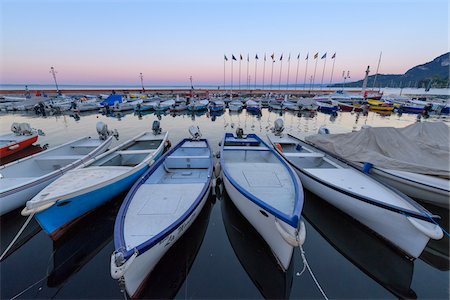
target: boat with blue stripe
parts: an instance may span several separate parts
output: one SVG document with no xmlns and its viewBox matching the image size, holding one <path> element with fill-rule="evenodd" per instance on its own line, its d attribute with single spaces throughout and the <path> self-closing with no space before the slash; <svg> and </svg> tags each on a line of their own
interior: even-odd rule
<svg viewBox="0 0 450 300">
<path fill-rule="evenodd" d="M 128 294 L 133 298 L 138 296 L 144 287 L 145 280 L 158 262 L 191 225 L 200 213 L 208 197 L 213 173 L 213 159 L 211 149 L 206 139 L 200 139 L 196 133 L 193 139 L 184 139 L 157 161 L 133 186 L 126 197 L 117 216 L 114 231 L 114 239 L 115 251 L 111 257 L 111 276 L 125 283 L 125 288 Z"/>
<path fill-rule="evenodd" d="M 27 202 L 26 206 L 21 215 L 35 214 L 35 218 L 46 233 L 53 239 L 58 239 L 69 226 L 73 224 L 86 214 L 118 195 L 128 190 L 133 184 L 149 167 L 155 161 L 162 155 L 168 139 L 168 132 L 161 132 L 158 121 L 154 126 L 154 132 L 145 132 L 99 156 L 95 157 L 80 167 L 67 173 L 38 193 L 34 198 Z"/>
<path fill-rule="evenodd" d="M 227 192 L 234 204 L 260 234 L 268 244 L 282 269 L 287 270 L 291 261 L 294 247 L 301 246 L 305 238 L 305 227 L 301 217 L 301 213 L 303 205 L 303 189 L 300 181 L 295 172 L 278 153 L 255 134 L 244 135 L 240 127 L 234 136 L 232 133 L 226 133 L 222 142 L 220 158 L 224 185 Z"/>
</svg>

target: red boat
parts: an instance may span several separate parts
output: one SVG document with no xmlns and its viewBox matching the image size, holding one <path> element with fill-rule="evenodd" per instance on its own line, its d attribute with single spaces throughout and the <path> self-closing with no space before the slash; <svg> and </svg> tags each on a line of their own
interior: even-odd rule
<svg viewBox="0 0 450 300">
<path fill-rule="evenodd" d="M 39 135 L 35 134 L 26 136 L 18 136 L 14 134 L 6 134 L 0 136 L 0 158 L 3 158 L 7 156 L 17 152 L 30 146 L 37 141 Z"/>
<path fill-rule="evenodd" d="M 350 111 L 358 112 L 362 112 L 363 110 L 363 105 L 359 106 L 357 106 L 350 104 L 340 102 L 336 103 L 338 104 L 340 110 L 346 112 L 352 112 Z"/>
</svg>

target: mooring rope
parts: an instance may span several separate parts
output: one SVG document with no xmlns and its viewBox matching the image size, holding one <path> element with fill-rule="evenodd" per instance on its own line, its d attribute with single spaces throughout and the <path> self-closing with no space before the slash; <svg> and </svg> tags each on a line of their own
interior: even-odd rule
<svg viewBox="0 0 450 300">
<path fill-rule="evenodd" d="M 16 235 L 12 241 L 6 249 L 2 254 L 0 257 L 0 261 L 1 261 L 14 244 L 22 233 L 33 217 L 34 215 L 34 213 L 33 213 L 31 214 L 30 214 L 22 227 Z"/>
<path fill-rule="evenodd" d="M 328 300 L 328 298 L 321 286 L 317 280 L 313 272 L 308 263 L 305 255 L 305 251 L 303 249 L 302 245 L 300 245 L 300 251 L 304 266 L 303 270 L 300 272 L 299 277 L 305 270 L 305 268 L 307 268 L 311 276 L 322 295 L 325 300 Z"/>
</svg>

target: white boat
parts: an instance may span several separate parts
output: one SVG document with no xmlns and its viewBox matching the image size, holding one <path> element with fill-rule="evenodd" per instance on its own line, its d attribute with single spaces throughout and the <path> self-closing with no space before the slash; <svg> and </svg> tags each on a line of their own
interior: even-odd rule
<svg viewBox="0 0 450 300">
<path fill-rule="evenodd" d="M 306 188 L 368 227 L 390 242 L 409 256 L 413 258 L 418 258 L 430 239 L 439 239 L 443 237 L 442 229 L 435 222 L 439 217 L 433 216 L 428 211 L 406 195 L 380 183 L 366 174 L 319 150 L 313 146 L 291 135 L 282 135 L 282 122 L 280 118 L 275 124 L 276 134 L 268 135 L 269 139 L 277 150 L 297 172 Z"/>
<path fill-rule="evenodd" d="M 274 110 L 283 110 L 284 108 L 284 107 L 280 101 L 279 100 L 271 99 L 268 104 L 269 109 Z"/>
<path fill-rule="evenodd" d="M 243 108 L 243 103 L 240 101 L 238 100 L 234 100 L 228 103 L 228 107 L 230 111 L 241 111 Z"/>
<path fill-rule="evenodd" d="M 222 142 L 220 158 L 223 180 L 226 191 L 235 205 L 259 233 L 270 247 L 280 266 L 285 272 L 288 268 L 292 258 L 294 247 L 302 245 L 305 238 L 305 228 L 301 216 L 303 201 L 303 190 L 299 179 L 295 172 L 272 147 L 270 147 L 254 134 L 244 135 L 239 127 L 236 137 L 230 133 L 226 133 Z"/>
<path fill-rule="evenodd" d="M 261 103 L 253 100 L 247 100 L 246 103 L 246 109 L 247 111 L 257 113 L 261 112 Z"/>
<path fill-rule="evenodd" d="M 76 101 L 72 102 L 71 107 L 71 111 L 76 112 L 81 112 L 88 111 L 97 110 L 100 108 L 99 103 L 96 98 L 94 99 L 84 100 Z"/>
<path fill-rule="evenodd" d="M 97 130 L 100 136 L 99 139 L 88 137 L 81 138 L 33 155 L 0 167 L 0 216 L 23 205 L 45 187 L 68 171 L 73 169 L 94 157 L 104 152 L 109 148 L 113 137 L 109 136 L 109 132 L 104 124 L 100 122 L 102 124 L 97 124 Z"/>
<path fill-rule="evenodd" d="M 193 139 L 184 139 L 152 166 L 133 187 L 126 197 L 116 219 L 114 234 L 115 251 L 111 257 L 111 276 L 124 282 L 127 293 L 133 298 L 138 296 L 148 275 L 162 257 L 186 231 L 198 216 L 208 198 L 212 176 L 213 166 L 212 152 L 206 139 L 199 139 L 196 134 Z"/>
<path fill-rule="evenodd" d="M 148 168 L 154 162 L 163 154 L 168 138 L 168 132 L 162 132 L 159 126 L 159 121 L 154 121 L 153 132 L 144 132 L 107 152 L 93 158 L 77 168 L 66 173 L 46 187 L 30 200 L 22 212 L 22 216 L 34 213 L 36 219 L 44 231 L 53 239 L 59 238 L 65 230 L 82 216 L 113 198 L 119 194 L 128 190 L 132 185 Z"/>
<path fill-rule="evenodd" d="M 317 111 L 317 110 L 319 107 L 316 102 L 316 101 L 311 98 L 300 98 L 297 102 L 297 107 L 298 105 L 301 110 L 310 111 Z"/>
<path fill-rule="evenodd" d="M 159 102 L 157 105 L 154 105 L 153 109 L 157 111 L 164 111 L 168 110 L 176 104 L 175 100 L 172 99 L 168 100 Z"/>
<path fill-rule="evenodd" d="M 209 104 L 209 100 L 205 99 L 201 100 L 195 100 L 188 104 L 187 106 L 188 110 L 192 111 L 196 111 L 203 110 L 207 109 Z"/>
<path fill-rule="evenodd" d="M 142 99 L 137 100 L 133 101 L 115 102 L 114 104 L 112 108 L 112 109 L 114 112 L 118 112 L 130 110 L 133 110 L 137 105 L 142 103 L 143 102 Z"/>
<path fill-rule="evenodd" d="M 293 102 L 289 100 L 287 95 L 285 95 L 285 97 L 281 104 L 283 108 L 284 108 L 288 110 L 299 111 L 300 109 L 296 102 Z"/>
<path fill-rule="evenodd" d="M 14 122 L 11 126 L 12 133 L 4 134 L 0 135 L 0 159 L 4 158 L 9 155 L 13 154 L 26 148 L 30 146 L 38 140 L 38 136 L 39 134 L 43 135 L 42 131 L 34 129 L 27 123 L 16 123 Z"/>
</svg>

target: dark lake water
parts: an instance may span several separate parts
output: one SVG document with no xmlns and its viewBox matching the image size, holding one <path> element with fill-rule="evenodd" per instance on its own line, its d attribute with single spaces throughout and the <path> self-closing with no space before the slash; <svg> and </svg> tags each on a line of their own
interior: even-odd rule
<svg viewBox="0 0 450 300">
<path fill-rule="evenodd" d="M 298 248 L 288 272 L 281 272 L 267 245 L 233 205 L 225 192 L 218 186 L 217 195 L 211 195 L 201 214 L 191 227 L 163 258 L 150 276 L 143 294 L 143 298 L 246 299 L 273 298 L 318 299 L 323 298 L 309 273 L 298 274 L 304 268 Z M 329 298 L 377 298 L 418 298 L 449 299 L 449 238 L 445 237 L 439 241 L 431 241 L 417 260 L 410 261 L 367 229 L 323 200 L 305 191 L 305 203 L 303 211 L 307 232 L 304 248 L 308 262 L 320 284 Z M 0 282 L 1 298 L 40 299 L 59 298 L 124 299 L 119 283 L 110 277 L 110 256 L 113 250 L 113 228 L 116 214 L 125 195 L 121 195 L 93 212 L 73 227 L 58 242 L 53 242 L 40 228 L 34 220 L 30 224 L 5 260 L 0 263 Z M 254 116 L 246 113 L 212 116 L 208 114 L 160 116 L 162 129 L 168 130 L 173 145 L 182 138 L 188 136 L 187 129 L 191 124 L 199 125 L 204 137 L 208 138 L 216 150 L 224 132 L 235 131 L 238 126 L 264 137 L 277 117 L 283 118 L 287 132 L 302 136 L 316 132 L 321 125 L 326 125 L 334 133 L 359 130 L 362 125 L 402 127 L 417 121 L 416 115 L 382 115 L 370 112 L 367 117 L 344 112 L 335 116 L 319 113 L 315 115 L 298 115 L 287 112 L 280 115 L 263 109 L 262 116 Z M 29 122 L 33 127 L 42 129 L 47 135 L 40 137 L 39 143 L 51 147 L 85 135 L 95 135 L 95 123 L 101 121 L 107 123 L 110 129 L 119 129 L 120 143 L 151 127 L 152 121 L 158 118 L 153 114 L 138 116 L 131 113 L 107 117 L 94 113 L 77 116 L 38 117 L 32 114 L 2 114 L 0 118 L 2 132 L 6 132 L 12 122 Z M 25 220 L 18 209 L 1 218 L 1 251 L 5 249 Z M 442 217 L 441 225 L 449 231 L 449 210 L 423 204 L 429 211 Z"/>
</svg>

